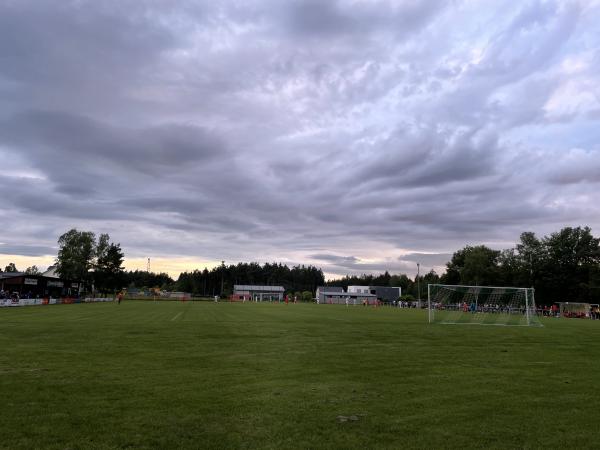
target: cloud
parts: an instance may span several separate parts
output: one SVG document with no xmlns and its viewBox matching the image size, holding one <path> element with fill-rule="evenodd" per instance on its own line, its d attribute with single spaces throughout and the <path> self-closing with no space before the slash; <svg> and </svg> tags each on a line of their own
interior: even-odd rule
<svg viewBox="0 0 600 450">
<path fill-rule="evenodd" d="M 600 183 L 600 150 L 594 150 L 573 149 L 560 156 L 558 160 L 553 160 L 552 169 L 550 169 L 549 180 L 553 183 L 565 185 L 581 183 L 585 184 L 590 183 Z"/>
<path fill-rule="evenodd" d="M 452 254 L 448 253 L 409 253 L 402 256 L 398 258 L 403 261 L 410 261 L 416 263 L 420 263 L 424 265 L 431 266 L 443 266 L 452 259 Z"/>
<path fill-rule="evenodd" d="M 415 261 L 441 268 L 445 257 L 464 245 L 484 243 L 499 248 L 510 247 L 525 229 L 545 234 L 572 223 L 600 227 L 600 210 L 591 193 L 598 180 L 599 43 L 596 31 L 600 6 L 584 2 L 530 1 L 508 10 L 502 2 L 406 2 L 340 0 L 335 2 L 256 0 L 188 3 L 167 6 L 158 2 L 5 2 L 0 5 L 0 175 L 2 229 L 0 241 L 22 255 L 53 249 L 59 235 L 73 227 L 109 233 L 131 258 L 161 257 L 187 261 L 308 261 L 320 264 L 328 274 L 415 270 Z"/>
<path fill-rule="evenodd" d="M 28 245 L 13 245 L 2 243 L 0 243 L 0 253 L 7 255 L 17 255 L 37 257 L 38 256 L 45 256 L 50 255 L 55 256 L 57 253 L 57 247 L 44 246 Z"/>
</svg>

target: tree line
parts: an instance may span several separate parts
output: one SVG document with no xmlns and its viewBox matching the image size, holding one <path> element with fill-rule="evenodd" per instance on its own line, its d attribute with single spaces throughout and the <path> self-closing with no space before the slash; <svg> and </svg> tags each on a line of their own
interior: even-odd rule
<svg viewBox="0 0 600 450">
<path fill-rule="evenodd" d="M 289 293 L 303 298 L 315 293 L 317 286 L 379 285 L 401 287 L 405 299 L 426 299 L 428 283 L 497 286 L 535 287 L 537 303 L 546 304 L 561 301 L 600 303 L 600 239 L 593 236 L 589 227 L 566 227 L 541 239 L 531 232 L 524 232 L 513 249 L 495 250 L 483 245 L 467 246 L 455 252 L 447 264 L 445 273 L 439 275 L 434 271 L 412 278 L 405 274 L 391 274 L 387 271 L 379 275 L 365 274 L 358 276 L 348 276 L 326 281 L 321 269 L 311 265 L 288 266 L 280 263 L 266 263 L 262 265 L 256 262 L 221 265 L 214 268 L 181 273 L 175 282 L 168 274 L 143 271 L 124 271 L 123 266 L 124 255 L 119 244 L 111 242 L 108 234 L 102 234 L 97 238 L 93 232 L 72 229 L 60 236 L 55 269 L 62 278 L 82 281 L 87 291 L 113 292 L 124 287 L 155 288 L 183 291 L 202 296 L 231 295 L 235 284 L 281 285 Z M 34 275 L 41 273 L 35 265 L 27 268 L 26 273 Z M 5 266 L 4 272 L 18 272 L 15 263 Z"/>
<path fill-rule="evenodd" d="M 346 287 L 350 285 L 378 285 L 402 287 L 403 294 L 410 299 L 419 297 L 423 299 L 427 298 L 427 283 L 497 286 L 534 287 L 536 295 L 536 302 L 540 304 L 550 304 L 561 301 L 600 303 L 600 239 L 594 237 L 589 227 L 566 227 L 541 239 L 531 232 L 522 233 L 519 241 L 513 249 L 495 250 L 483 245 L 465 247 L 455 252 L 446 266 L 446 271 L 440 276 L 433 271 L 412 280 L 404 274 L 391 275 L 387 272 L 381 275 L 348 276 L 340 279 L 331 280 L 326 284 Z"/>
<path fill-rule="evenodd" d="M 300 295 L 304 292 L 314 293 L 317 287 L 324 285 L 325 279 L 322 270 L 313 266 L 296 265 L 291 268 L 281 263 L 266 263 L 262 265 L 256 262 L 227 265 L 222 264 L 209 270 L 207 269 L 181 273 L 176 283 L 177 290 L 205 296 L 222 295 L 227 296 L 232 293 L 235 284 L 261 285 L 272 285 L 283 286 L 286 292 L 296 295 Z"/>
</svg>

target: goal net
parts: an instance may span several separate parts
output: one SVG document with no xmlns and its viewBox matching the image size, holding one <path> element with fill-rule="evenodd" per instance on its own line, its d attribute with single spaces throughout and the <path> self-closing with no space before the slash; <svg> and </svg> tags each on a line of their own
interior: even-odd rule
<svg viewBox="0 0 600 450">
<path fill-rule="evenodd" d="M 542 326 L 536 310 L 534 295 L 534 290 L 530 288 L 474 286 L 428 284 L 428 319 L 430 323 L 491 325 L 512 326 Z"/>
</svg>

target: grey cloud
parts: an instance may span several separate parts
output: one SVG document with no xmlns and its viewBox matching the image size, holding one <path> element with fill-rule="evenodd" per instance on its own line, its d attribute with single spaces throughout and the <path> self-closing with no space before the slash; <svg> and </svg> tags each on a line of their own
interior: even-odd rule
<svg viewBox="0 0 600 450">
<path fill-rule="evenodd" d="M 503 5 L 447 2 L 282 2 L 258 1 L 166 5 L 152 2 L 61 3 L 11 2 L 0 5 L 0 90 L 0 157 L 4 161 L 0 190 L 5 193 L 0 216 L 13 219 L 0 233 L 0 241 L 15 245 L 53 245 L 58 235 L 72 225 L 109 233 L 132 255 L 159 254 L 233 260 L 262 259 L 318 260 L 328 274 L 383 270 L 413 272 L 416 258 L 435 267 L 448 252 L 469 243 L 514 241 L 525 228 L 544 234 L 566 223 L 600 224 L 600 210 L 585 200 L 591 183 L 597 183 L 596 136 L 587 121 L 593 120 L 593 107 L 550 119 L 546 109 L 549 98 L 573 78 L 597 85 L 597 59 L 580 56 L 595 51 L 598 44 L 592 17 L 600 15 L 598 7 L 586 6 L 583 15 L 576 3 L 530 2 L 508 11 Z M 368 249 L 388 247 L 388 261 Z M 576 135 L 581 154 L 573 151 L 567 136 Z M 538 137 L 552 130 L 557 139 Z"/>
<path fill-rule="evenodd" d="M 557 161 L 561 164 L 552 164 L 552 168 L 548 176 L 550 182 L 560 185 L 564 185 L 582 183 L 600 183 L 600 151 L 594 151 L 586 152 L 581 150 L 573 150 Z M 553 163 L 557 162 L 555 159 Z"/>
<path fill-rule="evenodd" d="M 144 129 L 135 129 L 114 126 L 82 116 L 58 112 L 29 111 L 18 115 L 0 124 L 0 143 L 21 149 L 21 156 L 29 159 L 34 167 L 48 174 L 49 178 L 57 184 L 59 192 L 83 195 L 108 190 L 114 185 L 116 191 L 124 189 L 124 174 L 135 175 L 170 177 L 176 176 L 181 167 L 207 165 L 218 156 L 223 156 L 226 151 L 221 141 L 202 128 L 176 124 L 157 126 Z"/>
<path fill-rule="evenodd" d="M 398 187 L 405 186 L 419 186 L 442 185 L 452 182 L 469 180 L 493 174 L 495 155 L 497 151 L 497 138 L 493 132 L 479 132 L 475 129 L 449 136 L 441 135 L 430 129 L 418 131 L 419 136 L 397 136 L 392 143 L 388 140 L 380 157 L 364 167 L 360 177 L 366 183 L 375 183 L 375 187 L 385 185 Z"/>
<path fill-rule="evenodd" d="M 446 264 L 452 258 L 452 254 L 448 253 L 408 253 L 398 258 L 399 260 L 404 261 L 409 261 L 415 263 L 420 263 L 427 266 L 442 266 Z"/>
<path fill-rule="evenodd" d="M 533 2 L 524 6 L 507 27 L 503 28 L 490 39 L 481 60 L 475 64 L 469 64 L 462 74 L 457 88 L 435 105 L 440 108 L 445 120 L 457 123 L 468 122 L 473 124 L 484 125 L 494 111 L 496 105 L 492 100 L 492 96 L 503 88 L 509 88 L 513 85 L 541 73 L 554 62 L 575 31 L 580 15 L 580 9 L 576 3 L 564 3 L 561 9 L 552 2 L 545 4 Z"/>
<path fill-rule="evenodd" d="M 337 265 L 352 264 L 357 264 L 360 260 L 353 256 L 342 256 L 330 254 L 315 254 L 310 256 L 310 258 L 317 260 L 331 262 Z"/>
<path fill-rule="evenodd" d="M 343 275 L 350 274 L 381 273 L 387 271 L 392 273 L 405 272 L 411 269 L 412 264 L 405 261 L 397 260 L 398 261 L 381 260 L 373 262 L 366 262 L 354 256 L 346 256 L 331 254 L 313 254 L 308 257 L 319 262 L 327 262 L 327 272 L 332 274 Z"/>
<path fill-rule="evenodd" d="M 352 3 L 340 1 L 324 2 L 313 0 L 301 0 L 294 2 L 285 12 L 290 29 L 303 35 L 316 36 L 326 38 L 337 35 L 358 34 L 362 36 L 369 33 L 380 32 L 387 32 L 396 35 L 406 34 L 417 29 L 428 21 L 432 16 L 443 8 L 445 2 L 439 1 L 433 1 L 421 3 L 406 3 L 394 5 L 388 2 Z"/>
<path fill-rule="evenodd" d="M 40 245 L 15 245 L 0 243 L 0 254 L 15 255 L 32 256 L 36 256 L 57 255 L 57 247 L 52 247 Z"/>
<path fill-rule="evenodd" d="M 4 96 L 5 102 L 16 108 L 25 105 L 31 108 L 54 108 L 69 107 L 85 113 L 101 111 L 106 115 L 120 116 L 132 107 L 126 104 L 129 90 L 149 78 L 148 73 L 156 71 L 155 66 L 164 53 L 180 44 L 181 38 L 159 20 L 153 20 L 146 3 L 128 2 L 126 6 L 122 3 L 62 2 L 58 4 L 54 2 L 8 1 L 0 4 L 0 79 L 4 78 L 14 83 L 10 96 Z"/>
</svg>

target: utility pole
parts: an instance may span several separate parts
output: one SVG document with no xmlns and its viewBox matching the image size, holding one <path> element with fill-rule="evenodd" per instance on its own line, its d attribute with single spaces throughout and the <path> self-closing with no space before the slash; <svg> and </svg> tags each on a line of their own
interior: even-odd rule
<svg viewBox="0 0 600 450">
<path fill-rule="evenodd" d="M 530 268 L 530 282 L 532 289 L 533 287 L 533 268 L 532 255 L 530 252 L 529 256 Z"/>
<path fill-rule="evenodd" d="M 222 261 L 221 270 L 221 287 L 220 294 L 221 298 L 223 296 L 224 278 L 224 273 L 225 267 L 224 262 L 226 261 Z"/>
<path fill-rule="evenodd" d="M 417 286 L 418 290 L 417 295 L 418 306 L 420 309 L 421 305 L 420 280 L 420 265 L 421 264 L 417 263 Z"/>
</svg>

